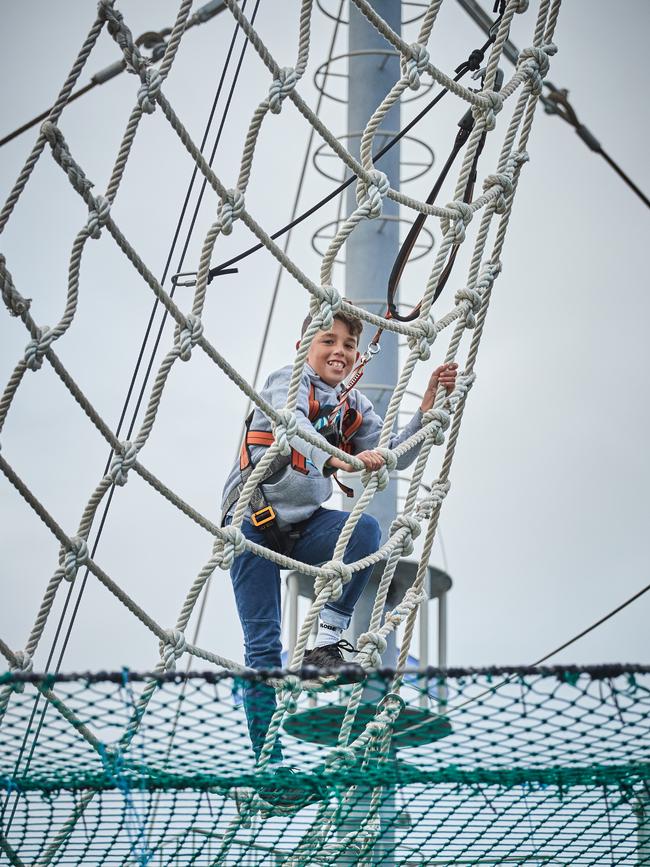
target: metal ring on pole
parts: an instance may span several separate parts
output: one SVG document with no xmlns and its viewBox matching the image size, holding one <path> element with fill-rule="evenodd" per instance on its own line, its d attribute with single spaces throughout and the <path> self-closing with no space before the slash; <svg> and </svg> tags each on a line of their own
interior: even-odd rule
<svg viewBox="0 0 650 867">
<path fill-rule="evenodd" d="M 322 258 L 325 254 L 325 250 L 319 249 L 316 242 L 322 238 L 328 242 L 334 237 L 338 228 L 341 223 L 345 222 L 345 218 L 341 218 L 327 223 L 322 226 L 316 231 L 312 237 L 311 242 L 312 249 Z M 413 248 L 413 252 L 418 249 L 422 252 L 412 254 L 407 265 L 424 257 L 433 249 L 435 242 L 432 232 L 424 225 L 421 230 L 420 237 L 423 235 L 427 236 L 427 242 L 416 242 Z M 408 219 L 392 215 L 383 215 L 373 220 L 373 225 L 384 225 L 388 222 L 397 222 L 406 224 L 409 226 L 413 223 Z M 336 258 L 334 263 L 340 265 L 345 264 L 345 260 Z M 332 234 L 322 234 L 329 228 L 334 227 Z"/>
<path fill-rule="evenodd" d="M 433 149 L 421 139 L 410 135 L 405 135 L 402 139 L 400 147 L 403 148 L 407 142 L 412 143 L 407 146 L 409 150 L 414 146 L 424 149 L 423 161 L 402 158 L 404 154 L 400 154 L 400 168 L 406 166 L 417 167 L 416 171 L 407 177 L 400 176 L 400 185 L 411 182 L 425 175 L 434 166 L 435 158 Z M 323 142 L 315 151 L 312 158 L 313 164 L 317 171 L 325 178 L 340 183 L 342 179 L 336 175 L 328 173 L 323 166 L 324 161 L 331 159 L 337 159 L 340 165 L 340 159 L 333 151 L 327 143 Z M 375 137 L 378 147 L 382 148 L 385 142 L 399 133 L 393 130 L 386 130 L 382 128 L 377 133 Z M 353 132 L 348 134 L 337 136 L 338 141 L 343 143 L 360 138 L 363 133 Z"/>
<path fill-rule="evenodd" d="M 421 8 L 423 11 L 413 15 L 412 17 L 403 19 L 401 23 L 404 26 L 415 22 L 424 17 L 426 10 L 430 4 L 421 0 L 402 0 L 402 8 L 409 7 Z M 349 19 L 337 15 L 325 8 L 325 4 L 326 0 L 316 0 L 318 8 L 329 19 L 345 25 L 349 24 Z"/>
<path fill-rule="evenodd" d="M 347 60 L 352 57 L 365 56 L 376 56 L 385 58 L 383 62 L 390 57 L 401 58 L 400 53 L 387 49 L 374 49 L 372 50 L 360 50 L 348 52 L 332 57 L 318 67 L 314 74 L 314 86 L 326 97 L 341 104 L 347 104 L 347 86 L 345 92 L 345 96 L 336 96 L 324 89 L 326 80 L 329 84 L 334 79 L 343 79 L 347 82 L 348 72 L 331 72 L 330 66 L 340 61 Z M 401 103 L 406 104 L 414 101 L 426 95 L 433 87 L 435 82 L 432 78 L 427 81 L 423 81 L 421 87 L 412 95 L 408 97 L 402 97 Z"/>
</svg>

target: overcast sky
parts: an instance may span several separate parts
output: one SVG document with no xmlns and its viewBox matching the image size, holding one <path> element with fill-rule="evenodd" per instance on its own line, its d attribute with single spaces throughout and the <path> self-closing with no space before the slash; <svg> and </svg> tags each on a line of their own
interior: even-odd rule
<svg viewBox="0 0 650 867">
<path fill-rule="evenodd" d="M 601 158 L 591 153 L 567 125 L 539 110 L 528 149 L 532 160 L 524 168 L 477 366 L 477 382 L 469 398 L 441 523 L 446 559 L 437 541 L 431 562 L 447 566 L 455 584 L 449 600 L 449 665 L 531 663 L 648 584 L 647 320 L 650 309 L 645 256 L 650 213 Z M 650 8 L 643 0 L 613 5 L 602 0 L 574 0 L 562 9 L 549 79 L 567 89 L 580 119 L 644 191 L 650 191 L 645 54 Z M 175 364 L 151 437 L 140 456 L 142 463 L 205 515 L 216 520 L 221 489 L 236 450 L 246 400 L 199 350 L 188 364 Z M 83 252 L 78 314 L 55 350 L 103 418 L 115 430 L 153 301 L 152 294 L 106 232 Z M 108 448 L 47 364 L 25 376 L 1 435 L 2 454 L 71 536 L 104 469 Z M 211 552 L 212 538 L 158 496 L 134 473 L 114 498 L 95 560 L 165 628 L 173 625 L 187 589 Z M 51 105 L 95 16 L 94 2 L 25 0 L 2 5 L 4 45 L 0 58 L 2 136 Z M 54 325 L 63 311 L 71 244 L 87 217 L 86 208 L 48 152 L 43 155 L 0 241 L 18 291 L 33 299 L 31 313 L 39 325 Z M 192 161 L 159 111 L 143 119 L 112 215 L 153 273 L 161 275 L 192 170 Z M 58 543 L 6 480 L 0 486 L 2 541 L 0 635 L 15 651 L 23 648 L 58 557 Z M 251 381 L 277 272 L 273 257 L 262 251 L 210 286 L 204 319 L 206 337 Z M 157 660 L 157 640 L 90 575 L 71 636 L 62 669 L 151 668 Z M 59 122 L 76 160 L 102 193 L 139 86 L 138 78 L 124 73 L 68 107 Z M 310 128 L 288 102 L 280 115 L 265 122 L 246 199 L 247 208 L 269 232 L 287 221 Z M 196 141 L 201 139 L 234 25 L 226 12 L 186 35 L 164 91 Z M 650 593 L 550 662 L 650 662 Z M 234 186 L 246 127 L 271 80 L 258 56 L 249 48 L 214 166 L 227 187 Z M 219 571 L 214 574 L 198 644 L 241 661 L 244 653 L 228 574 Z M 290 361 L 307 301 L 306 292 L 285 275 L 262 368 L 267 372 Z M 453 0 L 446 0 L 431 41 L 431 59 L 448 73 L 484 38 Z M 256 27 L 281 67 L 295 64 L 299 2 L 261 0 Z M 450 97 L 416 129 L 442 165 L 465 107 Z M 170 0 L 121 0 L 117 4 L 135 35 L 171 24 L 178 5 Z M 320 261 L 310 242 L 315 231 L 338 216 L 334 202 L 302 225 L 291 241 L 290 255 L 316 280 Z M 0 314 L 0 378 L 4 387 L 29 338 L 21 321 Z M 314 72 L 326 57 L 334 22 L 315 9 L 309 69 L 299 90 L 315 106 Z M 4 201 L 35 139 L 33 130 L 1 149 L 0 184 Z M 201 241 L 217 210 L 216 196 L 207 192 L 183 269 L 196 269 Z M 103 32 L 78 83 L 122 56 L 107 32 Z M 408 267 L 402 285 L 403 299 L 417 302 L 434 254 Z M 214 261 L 221 261 L 251 245 L 249 230 L 239 223 L 229 238 L 219 238 Z M 34 663 L 43 669 L 68 586 L 62 587 Z M 301 204 L 307 207 L 332 188 L 310 163 Z M 320 116 L 337 135 L 345 131 L 345 108 L 325 99 Z M 463 259 L 434 313 L 446 313 L 464 279 Z M 517 19 L 512 38 L 520 49 L 531 42 L 532 12 Z M 421 391 L 445 345 L 442 340 L 412 382 Z M 426 198 L 436 169 L 403 187 L 412 196 Z M 507 118 L 501 116 L 481 174 L 491 171 Z M 180 288 L 176 300 L 186 310 L 192 290 Z M 407 121 L 424 103 L 415 101 L 402 108 Z M 334 54 L 345 52 L 347 33 L 342 27 Z M 166 327 L 161 346 L 170 347 L 173 329 Z"/>
</svg>

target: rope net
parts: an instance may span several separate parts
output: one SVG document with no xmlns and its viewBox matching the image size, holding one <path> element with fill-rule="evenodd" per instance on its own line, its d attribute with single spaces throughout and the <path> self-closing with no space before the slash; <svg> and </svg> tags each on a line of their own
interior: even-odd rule
<svg viewBox="0 0 650 867">
<path fill-rule="evenodd" d="M 300 771 L 286 784 L 294 801 L 305 803 L 299 813 L 283 816 L 272 810 L 261 811 L 233 836 L 226 864 L 569 864 L 573 865 L 650 864 L 647 830 L 650 800 L 650 669 L 639 665 L 590 668 L 429 671 L 405 673 L 402 712 L 391 721 L 392 745 L 387 754 L 375 738 L 363 756 L 352 751 L 341 764 L 333 761 L 329 745 L 336 742 L 341 715 L 352 685 L 327 698 L 306 691 L 283 728 L 285 750 Z M 116 740 L 129 725 L 152 675 L 112 674 L 66 676 L 62 680 L 6 674 L 2 682 L 18 690 L 6 718 L 0 752 L 0 771 L 6 787 L 22 793 L 12 827 L 12 849 L 23 863 L 47 863 L 46 851 L 72 814 L 78 818 L 55 863 L 217 864 L 223 856 L 224 839 L 236 813 L 236 794 L 241 800 L 255 792 L 263 798 L 277 782 L 273 774 L 257 773 L 241 704 L 242 678 L 227 674 L 154 675 L 155 687 L 127 754 L 113 748 Z M 103 746 L 95 750 L 59 714 L 49 714 L 28 770 L 13 777 L 14 760 L 38 689 L 53 689 L 70 710 L 90 728 Z M 394 672 L 370 674 L 354 737 L 362 736 L 364 719 L 374 719 L 377 705 L 384 707 Z"/>
<path fill-rule="evenodd" d="M 622 734 L 638 720 L 607 715 L 624 700 L 639 708 L 647 687 L 610 688 L 599 678 L 583 688 L 537 675 L 464 703 L 484 682 L 443 679 L 420 694 L 404 673 L 443 499 L 449 490 L 451 466 L 501 254 L 543 79 L 549 67 L 560 0 L 540 0 L 535 10 L 519 0 L 503 3 L 487 49 L 480 88 L 468 88 L 431 63 L 427 47 L 442 1 L 425 4 L 416 41 L 409 45 L 363 0 L 352 1 L 400 58 L 399 74 L 365 126 L 358 159 L 342 145 L 300 95 L 300 82 L 310 67 L 313 0 L 301 0 L 295 65 L 281 66 L 236 0 L 224 4 L 269 72 L 244 139 L 238 176 L 228 181 L 213 170 L 164 93 L 184 32 L 202 19 L 184 0 L 155 61 L 144 56 L 114 0 L 100 0 L 96 19 L 0 215 L 0 232 L 6 227 L 39 159 L 54 159 L 89 210 L 70 252 L 67 291 L 60 320 L 48 328 L 23 293 L 9 256 L 0 255 L 0 290 L 9 313 L 30 338 L 0 397 L 0 432 L 4 427 L 23 382 L 48 364 L 111 450 L 111 461 L 89 497 L 76 527 L 63 527 L 3 450 L 0 470 L 60 543 L 60 554 L 23 647 L 11 648 L 0 636 L 0 650 L 11 671 L 0 688 L 3 770 L 6 790 L 1 848 L 12 863 L 151 861 L 187 863 L 237 862 L 245 850 L 255 863 L 272 863 L 269 847 L 286 846 L 294 863 L 366 863 L 379 837 L 398 837 L 401 863 L 475 863 L 480 854 L 504 864 L 517 846 L 575 848 L 571 863 L 596 863 L 603 851 L 627 852 L 632 845 L 631 805 L 645 779 L 632 745 L 627 752 Z M 312 566 L 249 542 L 240 531 L 255 487 L 273 460 L 299 438 L 364 471 L 363 463 L 295 421 L 298 392 L 311 342 L 340 309 L 406 339 L 407 350 L 378 441 L 386 466 L 361 475 L 362 489 L 327 564 Z M 180 659 L 207 662 L 232 676 L 251 677 L 244 666 L 190 640 L 185 632 L 213 572 L 225 569 L 243 549 L 314 578 L 315 596 L 296 641 L 287 676 L 270 678 L 278 700 L 258 762 L 252 763 L 233 690 L 237 681 L 201 679 L 159 685 Z M 152 379 L 140 428 L 121 441 L 55 351 L 76 317 L 85 247 L 103 236 L 108 236 L 175 323 L 174 338 Z M 242 490 L 230 526 L 223 528 L 186 501 L 146 467 L 146 449 L 166 387 L 177 362 L 189 363 L 200 351 L 269 418 L 275 438 Z M 204 332 L 203 315 L 212 256 L 221 236 L 248 230 L 277 259 L 287 277 L 305 290 L 311 320 L 295 356 L 285 407 L 269 405 Z M 111 213 L 139 126 L 154 111 L 162 115 L 205 181 L 216 215 L 204 232 L 191 305 L 182 310 L 119 228 Z M 315 274 L 308 274 L 269 236 L 245 205 L 260 130 L 290 102 L 356 181 L 356 207 L 340 221 Z M 102 565 L 91 546 L 102 509 L 133 472 L 206 533 L 206 563 L 184 589 L 175 624 L 161 624 Z M 142 682 L 43 681 L 25 688 L 17 673 L 29 673 L 40 653 L 46 659 L 42 638 L 55 604 L 80 579 L 79 570 L 112 593 L 151 635 L 154 675 Z M 440 240 L 414 321 L 387 320 L 343 299 L 333 282 L 333 265 L 353 232 L 380 216 L 387 198 L 407 212 L 439 221 Z M 464 148 L 452 201 L 442 207 L 404 195 L 374 163 L 377 131 L 391 107 L 419 86 L 427 78 L 472 111 L 473 125 Z M 399 629 L 403 635 L 396 673 L 378 681 L 376 700 L 368 701 L 368 684 L 352 683 L 330 704 L 298 676 L 309 637 L 322 606 L 338 597 L 355 572 L 385 561 L 368 630 L 359 638 L 356 664 L 368 673 L 379 667 L 388 638 Z M 103 29 L 113 38 L 136 81 L 133 106 L 104 193 L 99 195 L 66 141 L 64 109 Z M 264 798 L 273 750 L 313 691 L 324 714 L 322 744 L 291 743 L 288 759 L 299 767 L 299 784 L 325 792 L 317 804 L 294 803 L 285 817 Z M 386 486 L 399 457 L 420 447 L 403 506 L 380 549 L 362 560 L 343 563 L 345 548 L 365 509 Z M 453 393 L 440 389 L 419 430 L 394 450 L 387 447 L 415 369 L 430 360 L 432 343 L 448 336 L 443 360 L 460 364 Z M 435 318 L 431 310 L 450 256 L 471 238 L 468 270 L 448 309 Z M 533 34 L 510 79 L 500 83 L 498 65 L 514 16 L 528 16 Z M 396 568 L 421 533 L 424 541 L 413 583 L 389 613 L 383 612 Z M 501 128 L 496 162 L 477 196 L 464 200 L 476 155 Z M 397 755 L 400 725 L 409 726 L 422 700 L 422 729 L 437 743 L 413 746 L 407 765 Z M 397 794 L 411 800 L 409 832 L 381 819 Z M 617 760 L 604 761 L 612 738 L 599 739 L 599 726 L 616 735 Z M 558 749 L 548 750 L 544 727 L 558 740 Z M 322 725 L 309 718 L 305 739 Z M 604 811 L 603 787 L 613 789 Z M 458 700 L 456 717 L 446 712 Z"/>
</svg>

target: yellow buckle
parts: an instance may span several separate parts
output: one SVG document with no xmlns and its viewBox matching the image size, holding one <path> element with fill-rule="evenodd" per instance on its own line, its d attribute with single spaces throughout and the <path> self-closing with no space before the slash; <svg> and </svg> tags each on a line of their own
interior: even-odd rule
<svg viewBox="0 0 650 867">
<path fill-rule="evenodd" d="M 271 506 L 266 506 L 251 515 L 251 522 L 256 528 L 267 524 L 276 519 L 276 514 Z"/>
</svg>

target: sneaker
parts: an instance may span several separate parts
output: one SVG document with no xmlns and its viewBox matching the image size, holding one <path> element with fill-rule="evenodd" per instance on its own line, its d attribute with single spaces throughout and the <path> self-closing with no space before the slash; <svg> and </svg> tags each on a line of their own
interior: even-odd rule
<svg viewBox="0 0 650 867">
<path fill-rule="evenodd" d="M 357 649 L 344 638 L 336 642 L 327 645 L 323 645 L 306 651 L 303 660 L 303 667 L 313 667 L 317 669 L 327 671 L 319 679 L 320 684 L 355 682 L 364 676 L 363 668 L 359 665 L 345 660 L 343 652 L 355 653 Z"/>
<path fill-rule="evenodd" d="M 311 779 L 299 776 L 299 770 L 289 766 L 282 765 L 275 770 L 271 764 L 269 770 L 270 782 L 264 783 L 257 789 L 257 793 L 263 801 L 275 808 L 288 808 L 297 810 L 324 799 L 324 795 L 315 782 Z"/>
</svg>

